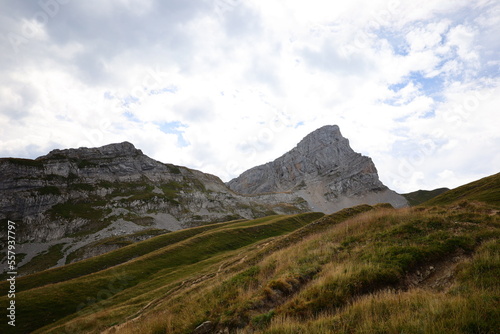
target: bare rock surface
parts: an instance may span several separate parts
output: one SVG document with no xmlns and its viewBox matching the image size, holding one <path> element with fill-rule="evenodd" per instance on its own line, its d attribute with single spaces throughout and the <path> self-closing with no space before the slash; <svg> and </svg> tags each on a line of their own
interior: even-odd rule
<svg viewBox="0 0 500 334">
<path fill-rule="evenodd" d="M 362 204 L 372 204 L 387 202 L 396 207 L 406 206 L 407 202 L 404 198 L 386 187 L 379 179 L 375 165 L 370 158 L 353 151 L 348 140 L 342 136 L 339 127 L 335 125 L 330 125 L 321 128 L 309 134 L 293 149 L 277 159 L 266 164 L 252 168 L 226 184 L 236 193 L 251 194 L 285 192 L 295 193 L 306 200 L 313 211 L 322 211 L 326 213 L 331 213 L 346 207 Z"/>
</svg>

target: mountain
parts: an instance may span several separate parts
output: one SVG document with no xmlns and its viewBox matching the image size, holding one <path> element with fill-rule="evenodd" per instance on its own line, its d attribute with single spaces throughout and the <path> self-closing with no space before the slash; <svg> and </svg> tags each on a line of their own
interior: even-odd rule
<svg viewBox="0 0 500 334">
<path fill-rule="evenodd" d="M 379 180 L 376 168 L 371 159 L 352 150 L 347 139 L 343 137 L 338 126 L 330 125 L 318 129 L 308 135 L 293 149 L 272 162 L 252 168 L 227 183 L 228 187 L 237 193 L 246 194 L 277 193 L 293 193 L 305 199 L 313 211 L 319 211 L 330 213 L 359 204 L 373 204 L 385 202 L 391 203 L 395 207 L 408 206 L 406 199 L 388 188 Z"/>
<path fill-rule="evenodd" d="M 18 278 L 16 282 L 16 328 L 11 327 L 4 321 L 0 323 L 0 333 L 118 333 L 122 334 L 187 333 L 306 333 L 497 333 L 500 326 L 500 282 L 498 278 L 500 267 L 500 216 L 498 212 L 498 174 L 443 193 L 454 196 L 439 199 L 438 203 L 399 210 L 386 205 L 360 205 L 331 214 L 313 213 L 269 216 L 251 220 L 231 221 L 184 229 L 161 235 L 88 259 Z M 0 305 L 8 305 L 9 297 L 5 292 L 0 298 Z M 0 290 L 7 291 L 11 283 L 4 280 L 0 282 Z M 2 306 L 4 320 L 7 308 Z"/>
<path fill-rule="evenodd" d="M 30 264 L 19 271 L 25 274 L 100 254 L 152 236 L 193 226 L 234 219 L 255 218 L 280 213 L 295 213 L 309 211 L 306 201 L 289 194 L 254 196 L 241 196 L 231 191 L 218 177 L 184 167 L 162 163 L 148 157 L 130 143 L 125 142 L 96 148 L 87 148 L 56 150 L 34 160 L 11 158 L 0 158 L 0 220 L 2 224 L 0 235 L 2 242 L 6 240 L 7 219 L 19 223 L 16 235 L 20 257 L 19 266 Z"/>
<path fill-rule="evenodd" d="M 451 190 L 448 188 L 437 188 L 439 189 L 429 190 L 420 190 L 413 192 L 404 194 L 400 194 L 408 201 L 408 203 L 412 206 L 418 205 L 431 199 L 445 192 Z"/>
<path fill-rule="evenodd" d="M 294 214 L 317 211 L 329 214 L 354 205 L 387 202 L 396 207 L 407 206 L 406 200 L 383 185 L 378 178 L 377 171 L 371 159 L 353 151 L 337 126 L 326 126 L 315 131 L 302 140 L 294 149 L 271 163 L 251 169 L 226 185 L 218 177 L 195 170 L 153 160 L 129 142 L 107 145 L 102 147 L 55 150 L 34 160 L 13 158 L 0 158 L 0 238 L 4 244 L 7 234 L 7 219 L 16 222 L 19 227 L 16 231 L 19 272 L 23 275 L 70 263 L 117 249 L 159 235 L 187 228 L 225 221 L 256 218 L 278 214 Z"/>
</svg>

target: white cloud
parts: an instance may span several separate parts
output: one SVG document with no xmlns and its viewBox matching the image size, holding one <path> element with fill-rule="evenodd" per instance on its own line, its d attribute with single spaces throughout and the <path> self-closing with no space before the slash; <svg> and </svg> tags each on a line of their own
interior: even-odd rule
<svg viewBox="0 0 500 334">
<path fill-rule="evenodd" d="M 94 1 L 61 3 L 51 15 L 36 3 L 17 2 L 8 7 L 1 4 L 0 39 L 0 156 L 36 157 L 54 148 L 102 145 L 127 139 L 157 160 L 185 165 L 215 174 L 227 180 L 248 168 L 274 159 L 289 150 L 308 133 L 325 124 L 338 124 L 354 149 L 373 158 L 383 182 L 399 191 L 455 185 L 499 171 L 497 109 L 500 102 L 491 91 L 498 88 L 498 12 L 500 5 L 490 1 L 411 2 L 395 1 L 308 2 L 298 1 L 142 1 L 115 0 L 104 3 Z M 32 22 L 44 12 L 49 19 L 36 24 L 36 33 L 26 36 L 27 23 Z M 12 46 L 12 36 L 19 38 L 20 44 Z"/>
<path fill-rule="evenodd" d="M 457 47 L 457 52 L 459 56 L 465 60 L 476 60 L 478 57 L 477 53 L 475 52 L 473 43 L 476 33 L 469 27 L 463 25 L 459 25 L 452 28 L 447 36 L 448 44 L 453 47 Z"/>
<path fill-rule="evenodd" d="M 423 27 L 416 27 L 412 29 L 407 33 L 406 38 L 408 42 L 409 46 L 412 51 L 422 51 L 428 49 L 432 49 L 441 44 L 443 39 L 443 34 L 447 31 L 450 24 L 450 20 L 444 20 L 437 23 L 431 23 Z"/>
</svg>

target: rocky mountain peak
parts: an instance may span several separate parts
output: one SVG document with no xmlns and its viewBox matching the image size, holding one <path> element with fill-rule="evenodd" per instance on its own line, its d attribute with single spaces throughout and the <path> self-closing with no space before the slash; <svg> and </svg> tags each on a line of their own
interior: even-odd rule
<svg viewBox="0 0 500 334">
<path fill-rule="evenodd" d="M 343 137 L 337 125 L 328 125 L 315 130 L 299 142 L 296 147 L 274 161 L 251 169 L 226 184 L 237 193 L 250 194 L 288 192 L 296 193 L 308 201 L 311 208 L 325 212 L 332 212 L 360 203 L 374 204 L 373 202 L 387 201 L 396 206 L 406 206 L 406 200 L 399 195 L 391 191 L 379 180 L 376 168 L 371 159 L 352 150 L 347 139 Z"/>
<path fill-rule="evenodd" d="M 355 158 L 361 158 L 361 155 L 353 151 L 347 138 L 343 137 L 337 125 L 329 125 L 320 128 L 314 131 L 301 140 L 296 147 L 287 154 L 291 157 L 307 163 L 308 161 L 313 162 L 309 167 L 309 172 L 321 174 L 331 172 L 332 168 L 338 168 L 345 164 L 349 165 L 351 160 Z"/>
<path fill-rule="evenodd" d="M 274 161 L 251 169 L 245 172 L 237 178 L 230 181 L 227 185 L 234 191 L 247 194 L 255 194 L 263 192 L 277 192 L 290 191 L 304 186 L 305 181 L 310 181 L 314 178 L 321 177 L 333 178 L 337 177 L 341 179 L 354 172 L 374 173 L 374 179 L 378 180 L 377 172 L 371 159 L 353 151 L 349 145 L 349 141 L 343 137 L 337 125 L 328 125 L 320 128 L 307 135 L 293 149 Z M 375 188 L 383 187 L 382 183 L 375 182 Z"/>
<path fill-rule="evenodd" d="M 348 150 L 351 154 L 353 152 L 350 148 L 348 139 L 344 138 L 341 133 L 339 127 L 336 125 L 327 125 L 329 126 L 324 126 L 316 130 L 309 134 L 298 143 L 295 149 L 299 154 L 304 155 L 308 155 L 315 154 L 319 151 L 323 150 L 326 148 L 333 148 L 337 147 L 342 148 L 342 151 Z"/>
<path fill-rule="evenodd" d="M 303 145 L 308 142 L 314 141 L 321 144 L 325 145 L 329 145 L 336 141 L 336 142 L 341 141 L 346 141 L 348 140 L 341 135 L 340 128 L 336 125 L 326 125 L 312 132 L 305 137 L 298 145 L 299 146 Z"/>
</svg>

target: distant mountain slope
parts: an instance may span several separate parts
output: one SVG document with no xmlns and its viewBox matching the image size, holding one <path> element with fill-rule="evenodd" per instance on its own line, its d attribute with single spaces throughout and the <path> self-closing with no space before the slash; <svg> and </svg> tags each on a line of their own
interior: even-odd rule
<svg viewBox="0 0 500 334">
<path fill-rule="evenodd" d="M 500 173 L 495 174 L 470 183 L 456 188 L 442 194 L 430 200 L 423 203 L 425 205 L 441 205 L 450 204 L 462 200 L 472 200 L 484 202 L 500 208 Z"/>
<path fill-rule="evenodd" d="M 451 189 L 447 188 L 437 188 L 439 189 L 429 190 L 420 190 L 413 192 L 404 194 L 400 194 L 404 197 L 405 197 L 408 202 L 411 206 L 415 206 L 420 204 L 433 198 Z"/>
<path fill-rule="evenodd" d="M 228 182 L 227 186 L 236 192 L 244 194 L 250 194 L 288 192 L 296 194 L 305 199 L 313 210 L 331 213 L 346 207 L 362 204 L 373 204 L 387 202 L 396 207 L 406 206 L 407 202 L 405 198 L 387 188 L 379 179 L 375 166 L 370 158 L 353 151 L 349 145 L 349 140 L 343 137 L 338 126 L 333 125 L 320 128 L 312 132 L 299 142 L 295 148 L 272 162 L 247 170 L 238 177 Z"/>
</svg>

